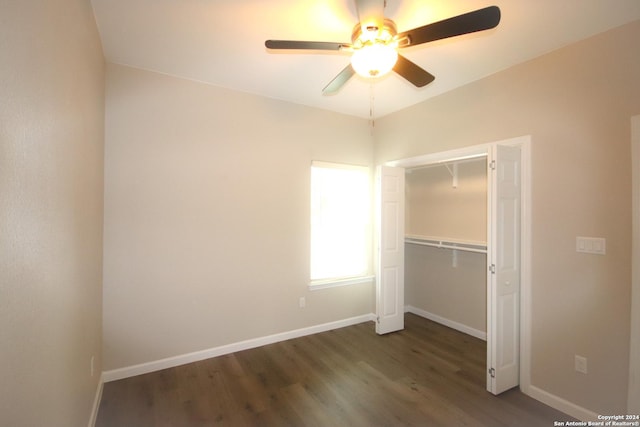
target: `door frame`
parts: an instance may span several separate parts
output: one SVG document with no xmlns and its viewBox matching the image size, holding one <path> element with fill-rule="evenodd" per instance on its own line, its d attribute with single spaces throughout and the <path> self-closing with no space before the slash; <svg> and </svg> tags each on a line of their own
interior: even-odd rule
<svg viewBox="0 0 640 427">
<path fill-rule="evenodd" d="M 520 148 L 521 156 L 521 214 L 520 247 L 521 279 L 520 300 L 520 353 L 519 387 L 524 393 L 529 394 L 531 383 L 530 373 L 531 359 L 531 242 L 532 235 L 531 230 L 532 197 L 531 192 L 531 134 L 523 136 L 439 152 L 386 162 L 385 166 L 399 167 L 407 169 L 416 167 L 486 156 L 490 154 L 492 147 L 497 145 L 516 146 Z M 487 205 L 487 220 L 490 220 L 489 210 L 491 206 Z M 488 186 L 487 191 L 492 191 Z M 489 315 L 486 321 L 490 321 Z M 487 283 L 488 288 L 491 283 Z M 487 359 L 487 364 L 491 363 Z"/>
<path fill-rule="evenodd" d="M 634 341 L 631 337 L 636 336 L 640 333 L 640 266 L 640 221 L 640 115 L 631 117 L 631 143 L 632 165 L 632 269 L 630 338 L 629 374 L 627 413 L 640 413 L 640 343 Z"/>
</svg>

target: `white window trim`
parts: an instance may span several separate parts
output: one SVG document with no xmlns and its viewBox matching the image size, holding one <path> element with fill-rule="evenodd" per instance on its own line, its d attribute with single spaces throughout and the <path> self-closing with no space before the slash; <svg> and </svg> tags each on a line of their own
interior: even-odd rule
<svg viewBox="0 0 640 427">
<path fill-rule="evenodd" d="M 375 279 L 375 275 L 366 275 L 368 276 L 363 276 L 343 278 L 330 279 L 313 281 L 309 283 L 309 290 L 318 290 L 339 287 L 352 285 L 366 283 L 372 283 Z"/>
</svg>

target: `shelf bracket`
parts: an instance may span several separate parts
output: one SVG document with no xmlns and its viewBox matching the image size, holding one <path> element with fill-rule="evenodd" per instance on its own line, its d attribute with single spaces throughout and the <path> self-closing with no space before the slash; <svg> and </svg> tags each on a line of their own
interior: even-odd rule
<svg viewBox="0 0 640 427">
<path fill-rule="evenodd" d="M 453 163 L 451 169 L 448 164 L 444 165 L 452 176 L 452 187 L 457 189 L 458 185 L 458 163 Z"/>
</svg>

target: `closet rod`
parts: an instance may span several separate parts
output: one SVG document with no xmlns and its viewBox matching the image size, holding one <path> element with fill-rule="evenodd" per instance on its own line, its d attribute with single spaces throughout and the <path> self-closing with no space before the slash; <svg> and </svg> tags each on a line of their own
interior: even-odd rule
<svg viewBox="0 0 640 427">
<path fill-rule="evenodd" d="M 459 243 L 452 243 L 444 241 L 436 241 L 424 239 L 409 238 L 405 238 L 405 243 L 407 243 L 425 246 L 434 247 L 442 249 L 449 249 L 458 250 L 476 253 L 487 253 L 486 246 L 482 247 L 479 245 L 467 245 Z"/>
</svg>

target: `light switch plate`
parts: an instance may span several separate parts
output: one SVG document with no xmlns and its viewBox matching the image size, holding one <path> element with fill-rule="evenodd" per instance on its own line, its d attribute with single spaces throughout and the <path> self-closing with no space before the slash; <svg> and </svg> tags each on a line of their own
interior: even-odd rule
<svg viewBox="0 0 640 427">
<path fill-rule="evenodd" d="M 576 239 L 576 252 L 606 255 L 606 238 L 585 237 L 577 236 Z"/>
</svg>

